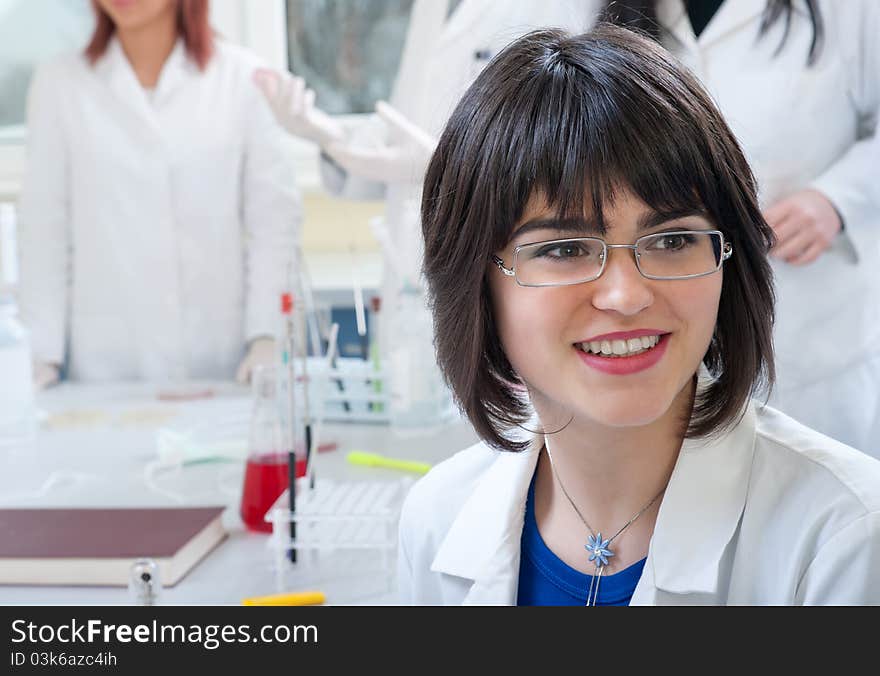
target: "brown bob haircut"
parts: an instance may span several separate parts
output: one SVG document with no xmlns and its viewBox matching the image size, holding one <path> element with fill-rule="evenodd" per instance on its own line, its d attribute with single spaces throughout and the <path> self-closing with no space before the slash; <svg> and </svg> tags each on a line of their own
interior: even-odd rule
<svg viewBox="0 0 880 676">
<path fill-rule="evenodd" d="M 177 33 L 183 40 L 187 54 L 198 66 L 200 70 L 204 70 L 213 55 L 214 45 L 214 35 L 210 25 L 208 0 L 177 0 Z M 105 52 L 116 29 L 115 24 L 110 16 L 100 7 L 96 1 L 92 0 L 92 5 L 96 18 L 95 29 L 85 50 L 85 54 L 90 64 L 94 64 Z"/>
<path fill-rule="evenodd" d="M 738 422 L 751 395 L 772 386 L 774 374 L 772 339 L 774 296 L 772 273 L 766 256 L 774 236 L 760 213 L 753 174 L 736 139 L 699 81 L 653 40 L 613 25 L 601 25 L 580 36 L 557 30 L 536 30 L 511 43 L 489 63 L 458 104 L 443 132 L 427 170 L 421 206 L 425 273 L 433 315 L 437 360 L 459 405 L 483 440 L 500 450 L 521 451 L 529 445 L 513 430 L 527 421 L 533 411 L 524 395 L 524 385 L 505 356 L 496 328 L 488 283 L 491 255 L 506 246 L 530 196 L 539 191 L 563 219 L 590 215 L 604 233 L 603 204 L 613 202 L 616 188 L 627 187 L 657 213 L 699 210 L 733 243 L 734 255 L 725 263 L 719 311 L 713 338 L 703 361 L 714 380 L 696 400 L 686 433 L 690 437 L 714 436 Z"/>
</svg>

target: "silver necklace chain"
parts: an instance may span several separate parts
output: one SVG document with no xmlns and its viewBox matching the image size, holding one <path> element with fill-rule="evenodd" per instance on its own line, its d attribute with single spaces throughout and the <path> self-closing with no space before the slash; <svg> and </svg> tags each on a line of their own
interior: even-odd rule
<svg viewBox="0 0 880 676">
<path fill-rule="evenodd" d="M 607 556 L 613 556 L 613 552 L 607 549 L 614 540 L 656 502 L 665 491 L 665 486 L 615 533 L 609 538 L 602 540 L 601 531 L 597 534 L 592 528 L 566 490 L 556 470 L 546 438 L 544 448 L 546 450 L 552 473 L 564 496 L 592 536 L 592 548 L 588 545 L 586 549 L 594 553 L 594 558 L 597 570 L 596 575 L 592 576 L 587 599 L 587 605 L 595 605 L 598 595 L 598 585 L 607 563 L 603 561 L 604 557 L 596 555 L 596 548 L 600 549 Z"/>
</svg>

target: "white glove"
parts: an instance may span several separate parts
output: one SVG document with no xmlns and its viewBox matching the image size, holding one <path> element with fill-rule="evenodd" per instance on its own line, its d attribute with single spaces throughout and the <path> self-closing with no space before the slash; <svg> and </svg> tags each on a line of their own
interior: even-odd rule
<svg viewBox="0 0 880 676">
<path fill-rule="evenodd" d="M 315 92 L 307 87 L 303 78 L 265 68 L 254 70 L 253 80 L 265 97 L 278 123 L 290 133 L 314 142 L 323 147 L 345 138 L 344 130 L 341 124 L 314 105 Z"/>
<path fill-rule="evenodd" d="M 364 146 L 353 143 L 347 144 L 341 141 L 333 142 L 325 147 L 325 152 L 339 165 L 351 174 L 385 183 L 421 183 L 431 157 L 436 147 L 437 140 L 408 119 L 401 113 L 386 102 L 380 100 L 376 105 L 376 112 L 389 129 L 389 142 L 375 146 Z"/>
<path fill-rule="evenodd" d="M 242 384 L 247 384 L 250 380 L 254 369 L 259 366 L 272 366 L 276 361 L 276 352 L 274 339 L 270 338 L 256 338 L 251 342 L 247 353 L 241 362 L 237 370 L 236 377 L 236 381 Z"/>
<path fill-rule="evenodd" d="M 32 365 L 32 379 L 35 391 L 43 390 L 60 382 L 60 368 L 58 364 L 44 362 L 39 360 L 35 360 Z"/>
</svg>

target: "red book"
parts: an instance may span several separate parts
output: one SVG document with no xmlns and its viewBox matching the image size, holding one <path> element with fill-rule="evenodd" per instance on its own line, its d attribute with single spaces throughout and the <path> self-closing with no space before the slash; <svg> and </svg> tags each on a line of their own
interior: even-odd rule
<svg viewBox="0 0 880 676">
<path fill-rule="evenodd" d="M 162 586 L 173 586 L 227 535 L 222 524 L 223 506 L 210 507 L 156 508 L 80 508 L 0 509 L 0 584 L 21 585 L 76 585 L 127 586 L 131 564 L 138 558 L 151 558 L 158 564 Z"/>
</svg>

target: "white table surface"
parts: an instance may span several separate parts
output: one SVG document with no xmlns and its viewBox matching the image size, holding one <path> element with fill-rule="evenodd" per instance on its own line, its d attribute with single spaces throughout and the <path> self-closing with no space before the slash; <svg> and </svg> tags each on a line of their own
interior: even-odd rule
<svg viewBox="0 0 880 676">
<path fill-rule="evenodd" d="M 267 535 L 246 530 L 237 515 L 245 460 L 194 464 L 161 470 L 147 478 L 145 470 L 158 460 L 157 440 L 160 428 L 185 433 L 201 443 L 231 442 L 245 451 L 251 402 L 249 388 L 227 383 L 187 383 L 173 388 L 144 383 L 85 385 L 68 383 L 38 394 L 41 423 L 32 443 L 0 449 L 0 507 L 57 507 L 227 505 L 223 520 L 229 536 L 173 587 L 161 590 L 160 605 L 208 604 L 215 605 L 239 604 L 242 598 L 279 592 L 317 589 L 325 592 L 328 605 L 393 604 L 396 600 L 393 587 L 394 561 L 370 551 L 301 551 L 298 562 L 278 571 Z M 409 474 L 394 470 L 356 466 L 345 461 L 348 451 L 361 450 L 431 463 L 439 462 L 477 439 L 468 422 L 457 419 L 434 430 L 403 434 L 386 425 L 343 423 L 328 424 L 321 429 L 321 440 L 338 442 L 338 449 L 317 454 L 314 466 L 316 478 L 337 481 L 395 481 Z M 127 588 L 115 587 L 0 586 L 0 604 L 130 604 Z M 160 391 L 195 392 L 211 388 L 214 397 L 184 401 L 162 401 L 157 396 Z"/>
</svg>

